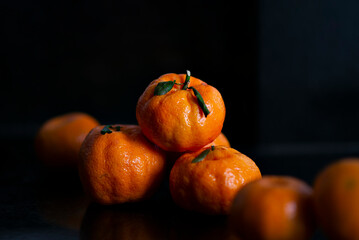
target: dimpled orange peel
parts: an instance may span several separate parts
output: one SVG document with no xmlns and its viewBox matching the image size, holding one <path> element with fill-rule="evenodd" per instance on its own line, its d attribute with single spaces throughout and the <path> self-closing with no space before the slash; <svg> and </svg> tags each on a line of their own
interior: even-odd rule
<svg viewBox="0 0 359 240">
<path fill-rule="evenodd" d="M 146 139 L 137 125 L 107 125 L 105 126 L 98 126 L 91 131 L 83 142 L 80 152 L 79 174 L 85 191 L 92 199 L 92 200 L 101 204 L 115 204 L 127 202 L 141 201 L 148 198 L 157 190 L 163 178 L 166 167 L 165 153 L 158 147 Z"/>
<path fill-rule="evenodd" d="M 215 140 L 217 136 L 221 133 L 225 116 L 225 106 L 220 91 L 197 78 L 191 76 L 189 70 L 186 74 L 176 74 L 172 73 L 166 74 L 151 82 L 139 99 L 136 108 L 136 115 L 138 123 L 146 137 L 164 150 L 177 152 L 194 151 L 199 149 Z"/>
<path fill-rule="evenodd" d="M 210 214 L 228 214 L 233 200 L 236 193 L 246 184 L 257 179 L 261 178 L 260 170 L 252 160 L 243 154 L 234 149 L 223 146 L 210 146 L 212 147 L 202 149 L 195 152 L 186 153 L 179 158 L 175 163 L 170 174 L 170 192 L 175 203 L 185 209 Z"/>
</svg>

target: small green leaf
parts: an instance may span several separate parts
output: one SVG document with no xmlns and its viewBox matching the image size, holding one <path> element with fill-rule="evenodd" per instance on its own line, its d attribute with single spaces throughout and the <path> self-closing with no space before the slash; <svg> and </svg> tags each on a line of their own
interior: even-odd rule
<svg viewBox="0 0 359 240">
<path fill-rule="evenodd" d="M 208 154 L 211 150 L 210 148 L 209 148 L 205 150 L 201 153 L 194 159 L 193 159 L 191 163 L 197 163 L 203 160 Z"/>
<path fill-rule="evenodd" d="M 205 115 L 206 118 L 207 116 L 210 112 L 207 107 L 200 93 L 193 87 L 189 87 L 189 89 L 192 89 L 194 93 L 198 100 L 198 102 Z"/>
<path fill-rule="evenodd" d="M 163 95 L 169 92 L 173 87 L 175 83 L 175 79 L 174 81 L 170 81 L 162 82 L 158 83 L 154 91 L 154 95 Z"/>
<path fill-rule="evenodd" d="M 187 70 L 186 78 L 184 84 L 183 88 L 182 89 L 182 90 L 186 90 L 188 87 L 190 80 L 190 78 L 191 74 L 189 70 Z"/>
<path fill-rule="evenodd" d="M 107 133 L 109 134 L 113 132 L 110 130 L 111 126 L 112 125 L 107 125 L 101 130 L 101 134 L 104 135 Z"/>
</svg>

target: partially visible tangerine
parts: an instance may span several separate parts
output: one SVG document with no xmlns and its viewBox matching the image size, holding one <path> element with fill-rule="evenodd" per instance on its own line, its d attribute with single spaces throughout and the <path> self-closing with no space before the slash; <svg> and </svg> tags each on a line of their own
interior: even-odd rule
<svg viewBox="0 0 359 240">
<path fill-rule="evenodd" d="M 230 143 L 226 136 L 221 132 L 220 134 L 214 141 L 204 147 L 216 146 L 220 146 L 219 145 L 227 147 L 230 147 Z M 186 152 L 167 152 L 167 156 L 168 168 L 171 169 L 178 158 Z"/>
<path fill-rule="evenodd" d="M 312 188 L 300 179 L 288 176 L 263 176 L 263 178 L 252 182 L 243 187 L 238 193 L 234 199 L 229 220 L 230 226 L 233 232 L 243 240 L 306 240 L 310 239 L 315 229 L 315 217 L 313 211 L 312 192 Z"/>
<path fill-rule="evenodd" d="M 212 146 L 214 147 L 205 148 L 198 151 L 184 154 L 176 161 L 171 171 L 169 180 L 171 196 L 176 204 L 185 209 L 209 214 L 228 214 L 235 194 L 246 184 L 262 177 L 259 169 L 254 162 L 248 157 L 234 149 L 223 146 Z"/>
<path fill-rule="evenodd" d="M 136 125 L 113 125 L 111 126 L 101 126 L 95 127 L 88 135 L 81 146 L 80 155 L 79 174 L 86 193 L 90 196 L 92 200 L 101 204 L 114 204 L 139 201 L 147 199 L 157 190 L 163 178 L 166 165 L 165 153 L 159 147 L 148 141 L 142 133 L 140 127 Z"/>
<path fill-rule="evenodd" d="M 85 113 L 77 112 L 73 112 L 54 117 L 45 122 L 40 128 L 35 139 L 35 149 L 38 157 L 46 166 L 62 168 L 77 168 L 79 160 L 79 151 L 82 143 L 86 136 L 90 131 L 90 130 L 99 125 L 98 121 L 93 117 Z"/>
<path fill-rule="evenodd" d="M 325 167 L 316 177 L 314 185 L 314 198 L 315 208 L 319 226 L 320 226 L 324 233 L 329 239 L 342 240 L 359 240 L 359 158 L 344 158 L 346 159 L 341 159 Z"/>
<path fill-rule="evenodd" d="M 205 146 L 208 147 L 213 146 L 211 145 L 217 146 L 221 145 L 222 146 L 231 147 L 230 144 L 229 140 L 227 138 L 224 134 L 224 133 L 221 132 L 213 142 L 208 144 L 208 145 Z"/>
</svg>

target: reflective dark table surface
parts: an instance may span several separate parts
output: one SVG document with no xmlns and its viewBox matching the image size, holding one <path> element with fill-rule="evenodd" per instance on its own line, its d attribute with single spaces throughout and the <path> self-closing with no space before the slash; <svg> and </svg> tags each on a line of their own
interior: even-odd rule
<svg viewBox="0 0 359 240">
<path fill-rule="evenodd" d="M 37 161 L 31 140 L 20 140 L 1 140 L 2 162 L 0 172 L 0 239 L 236 239 L 229 230 L 226 216 L 208 216 L 179 209 L 172 201 L 168 188 L 168 182 L 165 181 L 155 196 L 146 202 L 126 204 L 114 206 L 102 206 L 90 202 L 84 194 L 76 172 L 57 172 L 45 168 Z M 263 174 L 279 174 L 296 176 L 311 184 L 318 171 L 326 164 L 340 157 L 335 155 L 327 156 L 267 156 L 253 153 L 251 157 L 256 161 Z M 326 239 L 318 230 L 312 239 Z"/>
</svg>

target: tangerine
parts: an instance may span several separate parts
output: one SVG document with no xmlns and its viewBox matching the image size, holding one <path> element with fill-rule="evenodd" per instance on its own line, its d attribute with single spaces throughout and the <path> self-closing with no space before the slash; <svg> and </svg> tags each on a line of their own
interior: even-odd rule
<svg viewBox="0 0 359 240">
<path fill-rule="evenodd" d="M 88 114 L 79 112 L 73 112 L 54 117 L 46 121 L 40 128 L 35 139 L 35 149 L 38 157 L 46 166 L 62 168 L 77 168 L 79 160 L 79 151 L 82 143 L 86 136 L 90 131 L 93 128 L 99 125 L 98 121 Z"/>
<path fill-rule="evenodd" d="M 315 229 L 315 223 L 313 211 L 312 196 L 312 188 L 304 182 L 293 177 L 287 176 L 263 176 L 263 178 L 252 182 L 243 187 L 236 196 L 232 206 L 229 220 L 231 228 L 235 234 L 244 240 L 301 240 L 310 239 Z"/>
<path fill-rule="evenodd" d="M 202 149 L 195 152 L 186 153 L 179 158 L 175 163 L 171 171 L 169 181 L 171 195 L 175 203 L 185 209 L 210 214 L 228 214 L 234 197 L 238 190 L 246 184 L 254 180 L 261 178 L 261 174 L 259 169 L 254 162 L 248 157 L 234 149 L 223 146 L 214 146 Z"/>
<path fill-rule="evenodd" d="M 220 91 L 197 78 L 191 76 L 188 70 L 187 75 L 183 74 L 175 74 L 171 73 L 163 75 L 151 82 L 139 99 L 136 108 L 136 115 L 138 123 L 146 137 L 164 150 L 177 152 L 194 151 L 199 149 L 212 142 L 221 132 L 225 116 L 225 106 Z"/>
<path fill-rule="evenodd" d="M 314 198 L 315 208 L 319 225 L 329 239 L 352 240 L 359 240 L 359 158 L 344 158 L 346 159 L 341 159 L 325 167 L 317 176 L 314 183 Z"/>
<path fill-rule="evenodd" d="M 136 125 L 109 125 L 95 127 L 88 135 L 84 141 L 80 151 L 81 160 L 79 166 L 79 173 L 84 189 L 93 200 L 101 204 L 112 204 L 139 201 L 149 198 L 159 186 L 163 177 L 166 165 L 165 153 L 160 148 L 148 141 L 142 133 L 140 127 Z"/>
</svg>

